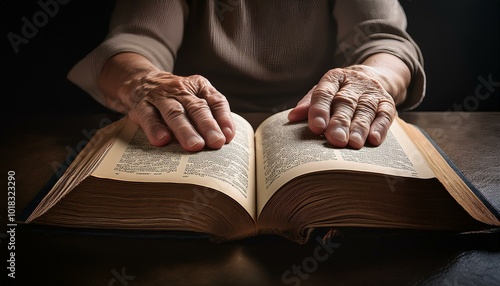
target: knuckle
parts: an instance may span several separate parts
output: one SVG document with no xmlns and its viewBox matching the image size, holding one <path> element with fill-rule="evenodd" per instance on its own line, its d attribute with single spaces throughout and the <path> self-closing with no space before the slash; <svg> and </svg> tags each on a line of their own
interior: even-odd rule
<svg viewBox="0 0 500 286">
<path fill-rule="evenodd" d="M 341 82 L 345 76 L 343 69 L 339 68 L 335 68 L 329 70 L 325 73 L 323 78 L 329 81 L 334 82 L 332 81 L 337 81 Z"/>
<path fill-rule="evenodd" d="M 214 89 L 207 89 L 207 92 L 205 92 L 205 96 L 204 97 L 209 105 L 211 106 L 214 105 L 228 105 L 229 103 L 226 97 Z"/>
<path fill-rule="evenodd" d="M 331 90 L 326 87 L 319 87 L 314 90 L 314 91 L 311 98 L 311 103 L 313 108 L 315 108 L 323 110 L 330 110 L 330 109 L 333 97 L 334 98 L 333 94 L 333 90 Z"/>
<path fill-rule="evenodd" d="M 199 130 L 207 130 L 213 127 L 214 125 L 214 121 L 212 118 L 208 117 L 204 117 L 197 121 L 196 126 L 197 126 Z"/>
<path fill-rule="evenodd" d="M 176 104 L 170 104 L 168 108 L 161 110 L 162 116 L 167 123 L 168 124 L 178 121 L 178 119 L 184 116 L 185 116 L 185 111 L 184 107 L 180 104 L 174 103 Z"/>
<path fill-rule="evenodd" d="M 333 97 L 332 104 L 333 105 L 337 107 L 346 108 L 350 109 L 352 111 L 357 107 L 358 101 L 356 97 L 349 94 L 347 94 L 343 92 L 339 92 Z"/>
<path fill-rule="evenodd" d="M 180 78 L 176 78 L 172 80 L 167 84 L 161 86 L 165 88 L 170 92 L 175 94 L 180 93 L 180 91 L 185 89 L 185 81 L 184 81 Z"/>
<path fill-rule="evenodd" d="M 371 121 L 370 122 L 361 120 L 353 120 L 355 121 L 351 122 L 351 130 L 355 130 L 360 131 L 365 134 L 366 134 L 369 132 Z"/>
<path fill-rule="evenodd" d="M 198 91 L 204 88 L 209 85 L 210 85 L 210 82 L 204 77 L 200 75 L 191 75 L 185 78 L 186 82 L 187 80 L 187 85 L 191 86 L 197 91 Z M 197 92 L 193 93 L 196 94 Z"/>
<path fill-rule="evenodd" d="M 331 116 L 330 122 L 331 121 L 337 122 L 344 126 L 349 126 L 351 122 L 352 118 L 351 119 L 352 114 L 353 113 L 344 109 L 339 109 L 341 110 L 336 110 Z"/>
<path fill-rule="evenodd" d="M 186 111 L 189 115 L 192 120 L 198 121 L 206 117 L 211 116 L 211 111 L 208 105 L 206 100 L 201 98 L 196 98 L 186 103 L 185 108 Z"/>
<path fill-rule="evenodd" d="M 137 121 L 145 122 L 149 122 L 153 119 L 155 114 L 154 109 L 148 102 L 144 101 L 139 101 L 129 113 L 130 116 L 132 116 L 137 119 Z"/>
<path fill-rule="evenodd" d="M 377 124 L 381 126 L 386 130 L 388 130 L 390 127 L 392 123 L 392 122 L 393 121 L 388 118 L 384 119 L 386 120 L 378 120 L 378 123 Z"/>
<path fill-rule="evenodd" d="M 328 85 L 323 85 L 319 87 L 318 87 L 313 91 L 312 96 L 314 98 L 317 100 L 329 100 L 333 97 L 334 93 L 333 89 Z"/>
<path fill-rule="evenodd" d="M 206 99 L 197 97 L 192 97 L 185 105 L 186 111 L 187 109 L 189 113 L 193 113 L 196 112 L 201 109 L 201 110 L 206 109 L 208 108 L 208 104 Z"/>
<path fill-rule="evenodd" d="M 206 84 L 209 81 L 206 78 L 200 75 L 194 74 L 196 75 L 191 75 L 187 77 L 187 79 L 193 82 Z"/>
<path fill-rule="evenodd" d="M 355 123 L 359 125 L 368 126 L 371 124 L 375 116 L 375 113 L 372 111 L 367 111 L 357 110 L 356 113 L 355 117 L 353 121 Z"/>
<path fill-rule="evenodd" d="M 382 109 L 384 110 L 379 110 L 378 115 L 379 117 L 386 118 L 388 123 L 391 123 L 393 119 L 395 116 L 395 112 L 392 112 L 388 110 Z"/>
<path fill-rule="evenodd" d="M 205 105 L 197 109 L 194 109 L 193 112 L 190 112 L 191 117 L 197 127 L 202 130 L 213 127 L 215 123 L 215 119 L 214 119 L 210 109 L 207 105 Z"/>
<path fill-rule="evenodd" d="M 359 99 L 357 103 L 357 110 L 360 112 L 364 114 L 375 114 L 378 108 L 379 104 L 377 98 L 373 97 L 368 97 L 364 96 Z"/>
<path fill-rule="evenodd" d="M 396 116 L 396 109 L 395 105 L 393 101 L 385 101 L 379 104 L 377 112 L 383 116 L 385 116 L 389 118 L 392 118 Z"/>
</svg>

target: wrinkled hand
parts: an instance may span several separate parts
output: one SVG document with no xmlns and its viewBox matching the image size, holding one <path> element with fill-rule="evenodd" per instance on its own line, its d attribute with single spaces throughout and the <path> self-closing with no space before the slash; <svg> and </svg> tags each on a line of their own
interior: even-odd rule
<svg viewBox="0 0 500 286">
<path fill-rule="evenodd" d="M 225 97 L 214 88 L 206 78 L 196 75 L 186 77 L 176 76 L 168 72 L 154 71 L 127 83 L 128 96 L 123 100 L 127 102 L 129 118 L 142 128 L 151 144 L 155 146 L 162 146 L 170 142 L 174 136 L 186 151 L 198 151 L 206 147 L 218 149 L 233 139 L 235 132 L 234 124 L 231 117 L 229 105 Z"/>
<path fill-rule="evenodd" d="M 340 68 L 329 70 L 287 116 L 290 121 L 299 121 L 307 119 L 310 130 L 316 134 L 324 134 L 329 143 L 337 147 L 344 147 L 349 146 L 356 149 L 363 147 L 366 141 L 375 146 L 381 145 L 386 136 L 389 128 L 396 114 L 395 102 L 391 96 L 376 79 L 376 68 L 360 65 L 344 68 Z"/>
</svg>

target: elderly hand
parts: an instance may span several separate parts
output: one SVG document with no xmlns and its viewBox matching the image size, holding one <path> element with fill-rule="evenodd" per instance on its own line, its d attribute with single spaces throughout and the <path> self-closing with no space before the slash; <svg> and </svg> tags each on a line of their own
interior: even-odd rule
<svg viewBox="0 0 500 286">
<path fill-rule="evenodd" d="M 149 73 L 139 79 L 128 113 L 129 118 L 142 127 L 152 145 L 160 146 L 168 143 L 174 135 L 184 149 L 190 151 L 198 151 L 206 147 L 218 149 L 233 139 L 234 135 L 234 128 L 230 113 L 229 105 L 225 97 L 214 88 L 206 78 L 196 75 L 186 77 L 176 76 L 170 73 L 158 71 Z"/>
<path fill-rule="evenodd" d="M 159 70 L 143 57 L 133 53 L 122 53 L 114 56 L 104 65 L 99 79 L 100 86 L 105 96 L 107 105 L 115 110 L 126 113 L 130 119 L 142 128 L 151 144 L 155 146 L 162 146 L 168 143 L 175 137 L 186 151 L 198 151 L 206 147 L 216 149 L 231 141 L 235 134 L 235 129 L 230 112 L 229 104 L 224 96 L 214 88 L 206 78 L 196 75 L 186 77 L 178 76 Z"/>
<path fill-rule="evenodd" d="M 377 70 L 373 67 L 362 65 L 358 65 L 345 68 L 338 68 L 328 71 L 321 79 L 296 106 L 288 115 L 289 121 L 299 121 L 307 119 L 310 130 L 316 134 L 324 134 L 329 143 L 337 147 L 344 147 L 349 146 L 356 149 L 363 147 L 366 141 L 373 145 L 377 146 L 382 143 L 396 114 L 395 102 L 393 98 L 376 78 Z"/>
</svg>

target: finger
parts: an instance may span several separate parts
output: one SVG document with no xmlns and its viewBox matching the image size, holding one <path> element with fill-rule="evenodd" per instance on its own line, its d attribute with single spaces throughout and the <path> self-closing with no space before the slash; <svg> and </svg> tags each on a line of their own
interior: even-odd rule
<svg viewBox="0 0 500 286">
<path fill-rule="evenodd" d="M 328 142 L 337 147 L 344 147 L 348 144 L 351 121 L 354 115 L 357 104 L 357 95 L 355 95 L 356 90 L 350 90 L 348 85 L 344 85 L 334 97 L 332 101 L 332 114 L 327 128 L 325 132 L 325 136 Z"/>
<path fill-rule="evenodd" d="M 205 145 L 205 141 L 201 135 L 197 131 L 191 122 L 182 104 L 174 98 L 159 96 L 155 96 L 153 103 L 160 113 L 163 119 L 183 148 L 188 151 L 199 151 L 203 149 Z"/>
<path fill-rule="evenodd" d="M 375 146 L 379 146 L 383 142 L 386 137 L 388 131 L 396 115 L 395 109 L 396 110 L 394 102 L 389 100 L 385 100 L 378 103 L 378 110 L 376 116 L 371 125 L 368 140 L 369 143 Z"/>
<path fill-rule="evenodd" d="M 376 115 L 377 110 L 378 106 L 378 98 L 372 94 L 363 94 L 358 100 L 355 112 L 350 125 L 349 138 L 348 145 L 353 148 L 359 149 L 363 147 L 369 134 L 371 125 Z"/>
<path fill-rule="evenodd" d="M 337 93 L 341 84 L 339 81 L 339 74 L 334 71 L 336 70 L 331 70 L 324 75 L 312 93 L 311 98 L 308 116 L 308 124 L 311 131 L 316 134 L 323 134 L 327 127 L 330 119 L 332 100 Z"/>
<path fill-rule="evenodd" d="M 194 126 L 195 126 L 198 133 L 202 135 L 208 147 L 214 149 L 218 149 L 222 147 L 226 141 L 226 139 L 217 122 L 214 118 L 209 106 L 206 100 L 198 97 L 190 98 L 188 102 L 181 102 L 184 107 L 189 118 Z"/>
<path fill-rule="evenodd" d="M 315 90 L 316 85 L 308 91 L 308 92 L 297 104 L 289 113 L 288 116 L 288 120 L 292 122 L 295 122 L 305 120 L 308 118 L 309 109 L 310 107 L 311 98 L 314 88 Z"/>
<path fill-rule="evenodd" d="M 218 128 L 223 134 L 225 138 L 225 143 L 228 143 L 234 138 L 236 130 L 231 113 L 229 104 L 226 98 L 211 85 L 207 79 L 207 83 L 200 91 L 200 97 L 204 98 L 206 101 Z"/>
<path fill-rule="evenodd" d="M 140 102 L 136 108 L 130 111 L 127 115 L 132 121 L 140 126 L 144 132 L 147 137 L 149 142 L 154 146 L 163 146 L 167 144 L 171 141 L 172 137 L 169 131 L 157 109 L 153 106 L 145 102 Z"/>
</svg>

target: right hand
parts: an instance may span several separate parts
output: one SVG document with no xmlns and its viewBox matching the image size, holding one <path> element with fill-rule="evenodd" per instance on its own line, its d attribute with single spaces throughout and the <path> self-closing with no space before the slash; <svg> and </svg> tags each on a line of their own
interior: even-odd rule
<svg viewBox="0 0 500 286">
<path fill-rule="evenodd" d="M 162 146 L 169 143 L 174 135 L 185 151 L 198 151 L 206 147 L 214 149 L 218 149 L 232 140 L 235 134 L 235 129 L 227 99 L 211 85 L 207 79 L 199 75 L 195 75 L 184 77 L 161 71 L 153 71 L 127 83 L 127 100 L 122 100 L 128 108 L 127 114 L 132 121 L 141 126 L 151 144 L 155 146 Z"/>
</svg>

